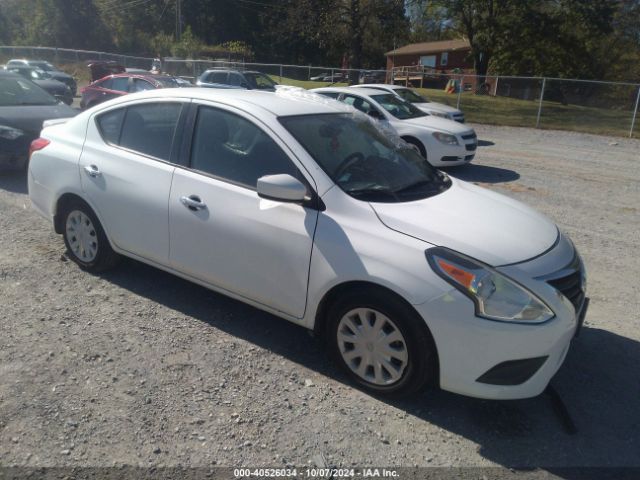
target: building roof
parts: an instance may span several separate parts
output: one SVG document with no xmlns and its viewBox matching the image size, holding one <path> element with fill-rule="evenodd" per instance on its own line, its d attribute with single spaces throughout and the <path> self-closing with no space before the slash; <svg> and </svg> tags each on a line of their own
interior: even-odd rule
<svg viewBox="0 0 640 480">
<path fill-rule="evenodd" d="M 468 50 L 471 48 L 468 40 L 464 39 L 455 39 L 453 40 L 446 40 L 442 41 L 417 43 L 406 45 L 386 53 L 386 56 L 399 55 L 420 55 L 454 51 L 459 50 Z"/>
</svg>

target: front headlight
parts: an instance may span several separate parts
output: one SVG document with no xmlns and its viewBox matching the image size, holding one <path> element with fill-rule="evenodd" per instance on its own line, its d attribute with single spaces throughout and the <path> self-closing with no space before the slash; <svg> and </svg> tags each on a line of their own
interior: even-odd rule
<svg viewBox="0 0 640 480">
<path fill-rule="evenodd" d="M 449 145 L 457 145 L 459 144 L 457 139 L 455 135 L 448 134 L 440 132 L 434 132 L 433 135 L 436 139 L 442 143 Z"/>
<path fill-rule="evenodd" d="M 22 130 L 7 126 L 0 125 L 0 137 L 9 140 L 14 140 L 24 135 L 24 133 Z"/>
<path fill-rule="evenodd" d="M 475 305 L 475 312 L 477 316 L 497 321 L 524 323 L 541 323 L 549 320 L 555 316 L 546 304 L 531 292 L 511 279 L 488 266 L 444 248 L 437 247 L 427 250 L 426 255 L 433 270 L 442 278 L 471 299 Z"/>
</svg>

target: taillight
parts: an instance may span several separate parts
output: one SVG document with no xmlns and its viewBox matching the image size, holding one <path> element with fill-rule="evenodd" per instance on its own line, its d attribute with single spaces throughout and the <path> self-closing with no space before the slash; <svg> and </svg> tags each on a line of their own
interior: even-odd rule
<svg viewBox="0 0 640 480">
<path fill-rule="evenodd" d="M 34 140 L 31 143 L 29 151 L 29 158 L 31 158 L 32 154 L 37 151 L 41 150 L 50 144 L 50 141 L 46 139 L 42 138 L 38 138 Z"/>
</svg>

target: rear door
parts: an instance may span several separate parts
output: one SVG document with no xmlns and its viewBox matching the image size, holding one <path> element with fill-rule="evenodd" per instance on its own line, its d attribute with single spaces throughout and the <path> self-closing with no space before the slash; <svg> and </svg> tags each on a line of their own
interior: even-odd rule
<svg viewBox="0 0 640 480">
<path fill-rule="evenodd" d="M 155 100 L 112 109 L 93 116 L 89 122 L 86 140 L 80 160 L 80 172 L 82 187 L 100 219 L 110 239 L 117 247 L 144 258 L 163 264 L 168 262 L 168 201 L 174 167 L 174 162 L 182 118 L 183 103 L 176 101 L 160 101 Z"/>
</svg>

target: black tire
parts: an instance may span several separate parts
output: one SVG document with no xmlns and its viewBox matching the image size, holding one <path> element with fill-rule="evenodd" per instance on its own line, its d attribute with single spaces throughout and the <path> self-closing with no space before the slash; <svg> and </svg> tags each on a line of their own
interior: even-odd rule
<svg viewBox="0 0 640 480">
<path fill-rule="evenodd" d="M 99 272 L 107 270 L 115 266 L 119 262 L 120 257 L 112 248 L 97 217 L 91 208 L 83 201 L 76 199 L 66 204 L 64 211 L 62 213 L 62 234 L 69 258 L 85 270 L 93 272 Z M 80 251 L 71 244 L 75 244 L 73 235 L 68 228 L 71 216 L 77 219 L 77 212 L 81 212 L 90 220 L 92 228 L 87 228 L 94 241 L 96 253 L 90 258 L 83 258 Z"/>
<path fill-rule="evenodd" d="M 325 333 L 327 343 L 332 359 L 343 369 L 353 382 L 363 389 L 377 395 L 393 397 L 402 397 L 415 392 L 436 381 L 438 372 L 438 356 L 432 336 L 424 321 L 411 306 L 389 291 L 375 288 L 355 290 L 342 296 L 328 308 Z M 406 345 L 408 360 L 400 378 L 392 384 L 382 386 L 368 381 L 356 374 L 346 363 L 341 353 L 338 338 L 338 330 L 342 317 L 356 308 L 368 308 L 378 311 L 390 319 L 400 331 Z"/>
<path fill-rule="evenodd" d="M 419 141 L 415 139 L 411 138 L 407 138 L 406 137 L 405 142 L 416 147 L 423 158 L 427 159 L 427 155 L 426 150 L 423 144 Z"/>
</svg>

